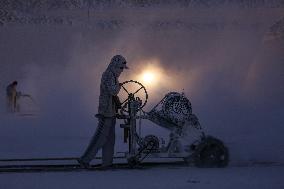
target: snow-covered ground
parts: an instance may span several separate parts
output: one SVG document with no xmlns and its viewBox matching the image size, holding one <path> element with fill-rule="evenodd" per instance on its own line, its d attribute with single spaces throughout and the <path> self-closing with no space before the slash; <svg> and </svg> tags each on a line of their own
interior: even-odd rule
<svg viewBox="0 0 284 189">
<path fill-rule="evenodd" d="M 79 189 L 103 189 L 129 189 L 133 188 L 138 189 L 186 189 L 190 188 L 195 189 L 264 189 L 284 189 L 284 183 L 283 177 L 284 173 L 284 166 L 255 166 L 253 167 L 231 167 L 219 169 L 203 169 L 191 167 L 182 167 L 156 168 L 141 170 L 119 170 L 97 171 L 65 172 L 58 172 L 54 173 L 50 172 L 46 173 L 16 173 L 0 174 L 0 188 L 7 189 Z"/>
</svg>

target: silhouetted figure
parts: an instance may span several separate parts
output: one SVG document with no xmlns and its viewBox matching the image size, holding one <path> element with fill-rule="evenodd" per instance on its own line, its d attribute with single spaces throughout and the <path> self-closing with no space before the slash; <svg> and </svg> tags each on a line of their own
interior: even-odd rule
<svg viewBox="0 0 284 189">
<path fill-rule="evenodd" d="M 90 162 L 96 155 L 98 151 L 102 148 L 102 168 L 107 168 L 112 166 L 113 160 L 115 140 L 115 135 L 116 113 L 119 104 L 117 104 L 117 95 L 119 92 L 121 87 L 119 83 L 118 79 L 123 70 L 128 68 L 126 65 L 126 61 L 124 57 L 120 55 L 115 55 L 112 59 L 107 69 L 102 75 L 100 87 L 100 91 L 98 113 L 96 116 L 98 119 L 98 126 L 94 135 L 88 147 L 82 157 L 78 160 L 80 164 L 84 167 L 88 167 Z"/>
<path fill-rule="evenodd" d="M 6 89 L 7 103 L 7 111 L 12 113 L 18 111 L 17 108 L 17 102 L 18 94 L 16 88 L 18 83 L 17 81 L 13 81 L 12 83 L 8 85 Z"/>
</svg>

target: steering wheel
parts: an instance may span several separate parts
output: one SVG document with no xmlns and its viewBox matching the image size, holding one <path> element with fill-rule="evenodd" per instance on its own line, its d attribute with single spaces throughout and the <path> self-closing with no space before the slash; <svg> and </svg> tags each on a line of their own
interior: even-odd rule
<svg viewBox="0 0 284 189">
<path fill-rule="evenodd" d="M 132 80 L 128 80 L 130 81 L 126 81 L 122 83 L 121 84 L 121 88 L 126 92 L 128 96 L 127 97 L 123 102 L 122 100 L 121 106 L 121 110 L 125 112 L 128 112 L 128 107 L 127 105 L 130 99 L 130 98 L 134 97 L 137 100 L 141 101 L 141 103 L 138 108 L 137 110 L 139 111 L 140 110 L 146 105 L 148 98 L 148 94 L 146 89 L 140 82 Z M 144 92 L 143 94 L 144 100 L 141 100 L 141 98 L 137 96 L 138 92 L 140 91 L 143 90 Z M 132 93 L 128 86 L 130 84 L 134 84 L 134 85 L 139 87 L 140 88 L 134 87 L 133 86 L 134 90 L 132 89 L 133 92 Z M 119 95 L 121 93 L 120 91 Z M 134 89 L 136 88 L 136 90 Z"/>
</svg>

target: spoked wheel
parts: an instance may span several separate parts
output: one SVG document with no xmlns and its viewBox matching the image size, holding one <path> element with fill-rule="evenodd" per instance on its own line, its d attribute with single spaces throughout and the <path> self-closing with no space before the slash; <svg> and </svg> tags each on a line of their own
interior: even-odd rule
<svg viewBox="0 0 284 189">
<path fill-rule="evenodd" d="M 194 162 L 195 166 L 199 167 L 203 167 L 207 168 L 212 167 L 225 167 L 228 165 L 229 159 L 229 154 L 228 150 L 222 141 L 210 136 L 208 136 L 204 138 L 196 148 L 194 155 Z"/>
<path fill-rule="evenodd" d="M 141 101 L 141 103 L 137 110 L 139 111 L 140 110 L 146 105 L 148 98 L 148 94 L 146 88 L 139 82 L 131 80 L 130 80 L 122 83 L 121 86 L 122 90 L 126 93 L 127 96 L 123 98 L 122 94 L 121 94 L 122 92 L 119 93 L 120 99 L 124 99 L 121 104 L 121 110 L 125 112 L 128 112 L 128 107 L 127 105 L 130 98 L 134 98 Z"/>
</svg>

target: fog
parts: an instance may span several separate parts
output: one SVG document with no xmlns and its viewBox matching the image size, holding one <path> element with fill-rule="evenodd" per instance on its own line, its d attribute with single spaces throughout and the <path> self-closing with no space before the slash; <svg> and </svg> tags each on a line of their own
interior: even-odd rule
<svg viewBox="0 0 284 189">
<path fill-rule="evenodd" d="M 86 146 L 96 127 L 96 120 L 93 115 L 97 112 L 100 78 L 114 54 L 121 54 L 126 57 L 130 69 L 123 72 L 120 82 L 132 79 L 137 80 L 145 68 L 153 66 L 160 70 L 161 76 L 156 86 L 146 86 L 149 94 L 149 101 L 145 108 L 148 112 L 168 92 L 173 91 L 184 92 L 193 105 L 193 111 L 199 118 L 202 125 L 207 133 L 222 139 L 230 148 L 233 160 L 284 160 L 283 142 L 283 102 L 284 44 L 283 37 L 267 39 L 270 27 L 284 16 L 280 9 L 206 9 L 194 10 L 162 8 L 158 9 L 129 10 L 119 11 L 109 9 L 104 15 L 101 11 L 92 12 L 90 20 L 75 20 L 72 25 L 9 25 L 0 28 L 0 59 L 1 113 L 0 117 L 1 155 L 7 157 L 25 154 L 47 155 L 55 153 L 62 154 L 80 154 Z M 19 81 L 18 90 L 31 95 L 35 101 L 36 116 L 24 117 L 7 114 L 5 110 L 5 87 L 14 80 Z M 148 122 L 144 122 L 148 132 L 164 133 Z M 117 128 L 117 143 L 121 142 L 121 130 Z M 53 143 L 54 138 L 67 139 L 58 144 Z M 113 25 L 112 20 L 123 20 L 121 25 Z M 3 144 L 12 145 L 13 150 Z M 99 27 L 98 22 L 105 24 Z M 34 152 L 29 145 L 33 146 Z"/>
</svg>

